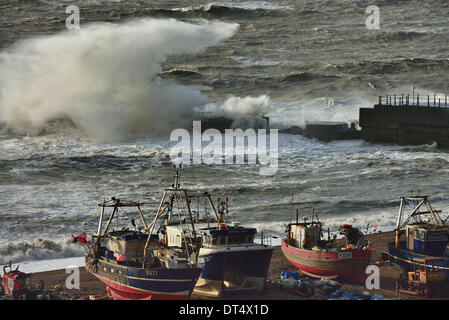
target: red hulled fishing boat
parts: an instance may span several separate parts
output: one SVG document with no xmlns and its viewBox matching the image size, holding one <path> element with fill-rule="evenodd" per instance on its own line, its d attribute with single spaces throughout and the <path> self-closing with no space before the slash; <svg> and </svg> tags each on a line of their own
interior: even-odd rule
<svg viewBox="0 0 449 320">
<path fill-rule="evenodd" d="M 366 275 L 365 270 L 369 263 L 373 251 L 363 237 L 362 233 L 356 228 L 354 228 L 350 225 L 342 225 L 339 230 L 341 234 L 345 235 L 344 239 L 336 239 L 336 235 L 331 239 L 330 232 L 327 240 L 323 240 L 323 230 L 321 222 L 312 222 L 296 223 L 289 224 L 287 230 L 287 237 L 282 239 L 281 246 L 282 251 L 286 258 L 298 269 L 302 272 L 308 275 L 321 278 L 343 278 L 360 283 L 366 280 Z"/>
</svg>

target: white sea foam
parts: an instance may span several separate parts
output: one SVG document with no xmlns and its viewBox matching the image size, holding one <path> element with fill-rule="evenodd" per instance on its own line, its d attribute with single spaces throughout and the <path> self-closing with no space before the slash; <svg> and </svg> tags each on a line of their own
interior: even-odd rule
<svg viewBox="0 0 449 320">
<path fill-rule="evenodd" d="M 304 126 L 307 122 L 322 121 L 347 122 L 357 122 L 359 108 L 364 105 L 368 106 L 369 104 L 362 99 L 355 101 L 336 100 L 334 97 L 321 97 L 313 99 L 290 101 L 288 102 L 276 101 L 269 111 L 270 121 L 273 125 L 278 125 L 285 127 L 296 125 L 297 126 Z"/>
<path fill-rule="evenodd" d="M 248 128 L 252 128 L 262 126 L 265 124 L 265 120 L 261 118 L 269 113 L 272 105 L 269 97 L 265 95 L 261 95 L 258 97 L 230 97 L 224 101 L 220 100 L 216 102 L 208 104 L 202 107 L 201 110 L 207 114 L 211 114 L 214 116 L 226 116 L 231 117 L 234 121 L 231 127 Z"/>
<path fill-rule="evenodd" d="M 73 257 L 82 256 L 86 249 L 81 245 L 73 242 L 71 238 L 57 241 L 38 239 L 31 242 L 24 241 L 7 243 L 0 246 L 0 264 L 6 264 L 10 261 L 15 263 L 31 261 Z"/>
<path fill-rule="evenodd" d="M 260 118 L 269 112 L 271 103 L 268 96 L 250 97 L 233 97 L 211 103 L 202 95 L 199 87 L 179 85 L 173 82 L 163 82 L 158 76 L 162 69 L 161 65 L 168 56 L 187 53 L 198 53 L 232 36 L 237 30 L 238 24 L 202 21 L 195 25 L 174 20 L 143 19 L 122 24 L 96 24 L 84 26 L 78 32 L 65 32 L 50 36 L 35 38 L 20 42 L 0 53 L 0 68 L 4 71 L 0 76 L 0 119 L 16 132 L 30 134 L 66 130 L 71 122 L 91 136 L 106 139 L 121 139 L 136 135 L 155 136 L 164 135 L 179 127 L 190 128 L 192 120 L 200 117 L 196 110 L 206 111 L 218 116 L 226 115 L 235 119 L 234 126 L 252 127 L 255 121 L 265 122 Z M 50 122 L 56 119 L 68 119 L 69 121 Z"/>
<path fill-rule="evenodd" d="M 265 10 L 291 10 L 293 7 L 285 5 L 280 5 L 275 3 L 264 1 L 249 1 L 247 2 L 214 2 L 207 4 L 177 8 L 171 9 L 174 11 L 181 11 L 185 12 L 189 11 L 200 10 L 209 11 L 213 7 L 220 7 L 235 8 L 249 10 L 256 10 L 260 9 Z"/>
<path fill-rule="evenodd" d="M 194 114 L 193 107 L 206 104 L 207 100 L 197 88 L 161 82 L 157 75 L 161 72 L 161 64 L 168 55 L 198 53 L 232 36 L 238 29 L 238 24 L 202 21 L 197 24 L 191 24 L 174 20 L 141 19 L 118 25 L 106 23 L 87 25 L 75 32 L 64 32 L 54 35 L 30 39 L 17 43 L 12 47 L 0 53 L 0 120 L 5 122 L 17 131 L 28 133 L 41 130 L 48 121 L 61 118 L 68 118 L 78 127 L 94 136 L 105 138 L 121 138 L 136 134 L 158 134 L 170 132 L 174 128 L 188 126 Z"/>
</svg>

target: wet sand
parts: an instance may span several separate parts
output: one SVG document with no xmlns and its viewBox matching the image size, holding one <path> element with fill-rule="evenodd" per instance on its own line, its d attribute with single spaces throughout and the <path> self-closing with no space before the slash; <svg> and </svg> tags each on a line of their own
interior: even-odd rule
<svg viewBox="0 0 449 320">
<path fill-rule="evenodd" d="M 38 282 L 43 281 L 46 289 L 54 289 L 57 295 L 64 299 L 85 299 L 90 296 L 104 297 L 106 294 L 106 288 L 104 284 L 88 273 L 84 268 L 80 268 L 80 289 L 65 290 L 65 280 L 68 275 L 64 270 L 60 270 L 36 273 L 32 273 L 32 282 Z M 380 265 L 380 272 L 381 278 L 379 290 L 368 290 L 362 285 L 356 285 L 342 282 L 341 289 L 359 292 L 368 291 L 371 293 L 381 294 L 388 298 L 399 297 L 402 299 L 423 299 L 413 296 L 395 293 L 395 282 L 401 274 L 402 269 L 398 267 L 389 265 Z M 241 293 L 232 293 L 228 294 L 221 299 L 225 300 L 293 300 L 314 299 L 312 298 L 305 298 L 286 291 L 267 289 L 262 292 L 258 291 Z M 268 273 L 268 280 L 278 280 L 282 271 L 287 270 L 294 272 L 297 271 L 287 260 L 283 255 L 278 245 L 274 250 Z M 372 242 L 375 249 L 372 262 L 380 260 L 380 255 L 382 251 L 387 251 L 387 244 L 394 240 L 394 232 L 387 232 L 366 235 L 366 238 Z M 55 289 L 54 286 L 58 281 L 62 281 L 61 287 Z M 193 295 L 191 299 L 204 299 L 204 298 Z"/>
</svg>

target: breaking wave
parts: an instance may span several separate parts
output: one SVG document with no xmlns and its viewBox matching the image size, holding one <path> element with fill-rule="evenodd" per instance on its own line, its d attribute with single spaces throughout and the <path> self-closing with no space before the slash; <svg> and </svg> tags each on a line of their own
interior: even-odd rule
<svg viewBox="0 0 449 320">
<path fill-rule="evenodd" d="M 10 260 L 14 263 L 27 261 L 51 259 L 74 257 L 83 256 L 85 249 L 79 244 L 73 243 L 73 239 L 69 238 L 57 242 L 49 240 L 37 239 L 31 242 L 26 242 L 24 241 L 12 243 L 8 243 L 0 246 L 0 264 L 7 264 Z"/>
<path fill-rule="evenodd" d="M 292 8 L 289 6 L 281 5 L 270 2 L 262 1 L 255 1 L 253 2 L 243 2 L 239 3 L 235 2 L 215 2 L 207 4 L 190 6 L 186 7 L 176 8 L 172 9 L 173 11 L 186 12 L 205 12 L 219 15 L 232 14 L 245 13 L 257 11 L 270 11 L 285 10 L 289 10 Z"/>
<path fill-rule="evenodd" d="M 202 107 L 202 112 L 206 114 L 213 115 L 213 117 L 225 117 L 233 119 L 232 128 L 240 128 L 244 129 L 258 127 L 264 127 L 267 121 L 261 118 L 265 116 L 272 110 L 270 98 L 265 95 L 261 95 L 258 97 L 247 97 L 243 98 L 239 97 L 231 97 L 224 101 L 220 100 Z"/>
<path fill-rule="evenodd" d="M 175 69 L 171 69 L 171 70 L 163 72 L 160 76 L 168 78 L 172 77 L 176 79 L 177 78 L 185 78 L 190 79 L 194 78 L 195 79 L 199 78 L 203 78 L 203 75 L 200 73 L 195 71 L 187 70 Z"/>
<path fill-rule="evenodd" d="M 197 24 L 191 24 L 171 19 L 141 19 L 118 25 L 106 23 L 88 25 L 75 32 L 64 32 L 54 35 L 21 41 L 0 53 L 0 120 L 19 133 L 37 134 L 50 122 L 59 119 L 66 119 L 92 136 L 109 139 L 119 139 L 141 134 L 164 134 L 175 128 L 188 126 L 195 113 L 192 108 L 209 103 L 198 87 L 180 85 L 172 81 L 162 81 L 159 76 L 162 64 L 169 55 L 196 54 L 231 37 L 238 30 L 238 24 L 202 21 Z"/>
</svg>

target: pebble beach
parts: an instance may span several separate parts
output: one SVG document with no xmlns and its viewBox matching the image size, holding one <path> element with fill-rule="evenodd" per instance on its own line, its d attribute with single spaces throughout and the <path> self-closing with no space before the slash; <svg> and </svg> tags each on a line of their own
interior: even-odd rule
<svg viewBox="0 0 449 320">
<path fill-rule="evenodd" d="M 32 273 L 32 283 L 44 283 L 44 288 L 54 293 L 54 299 L 69 300 L 105 300 L 112 299 L 107 295 L 105 285 L 87 272 L 82 266 L 80 269 L 80 289 L 66 289 L 64 285 L 66 279 L 68 275 L 64 269 L 60 270 Z M 396 293 L 395 281 L 401 276 L 402 270 L 400 267 L 383 263 L 379 263 L 381 260 L 381 252 L 386 251 L 388 243 L 394 241 L 394 232 L 384 232 L 366 235 L 366 239 L 371 241 L 375 250 L 372 259 L 372 264 L 379 264 L 380 270 L 380 289 L 367 290 L 364 285 L 355 284 L 340 282 L 341 286 L 340 290 L 344 290 L 363 294 L 368 292 L 372 295 L 379 295 L 389 299 L 423 299 L 415 296 Z M 297 271 L 288 261 L 282 253 L 280 246 L 275 246 L 268 273 L 266 289 L 262 291 L 246 292 L 237 292 L 229 293 L 218 300 L 327 300 L 327 297 L 315 295 L 308 297 L 303 297 L 289 290 L 273 286 L 272 284 L 282 282 L 280 280 L 282 272 L 286 270 L 293 272 Z M 209 300 L 212 298 L 207 298 L 192 294 L 191 300 Z M 446 299 L 449 297 L 435 297 L 439 299 Z M 58 286 L 59 283 L 63 284 Z"/>
</svg>

